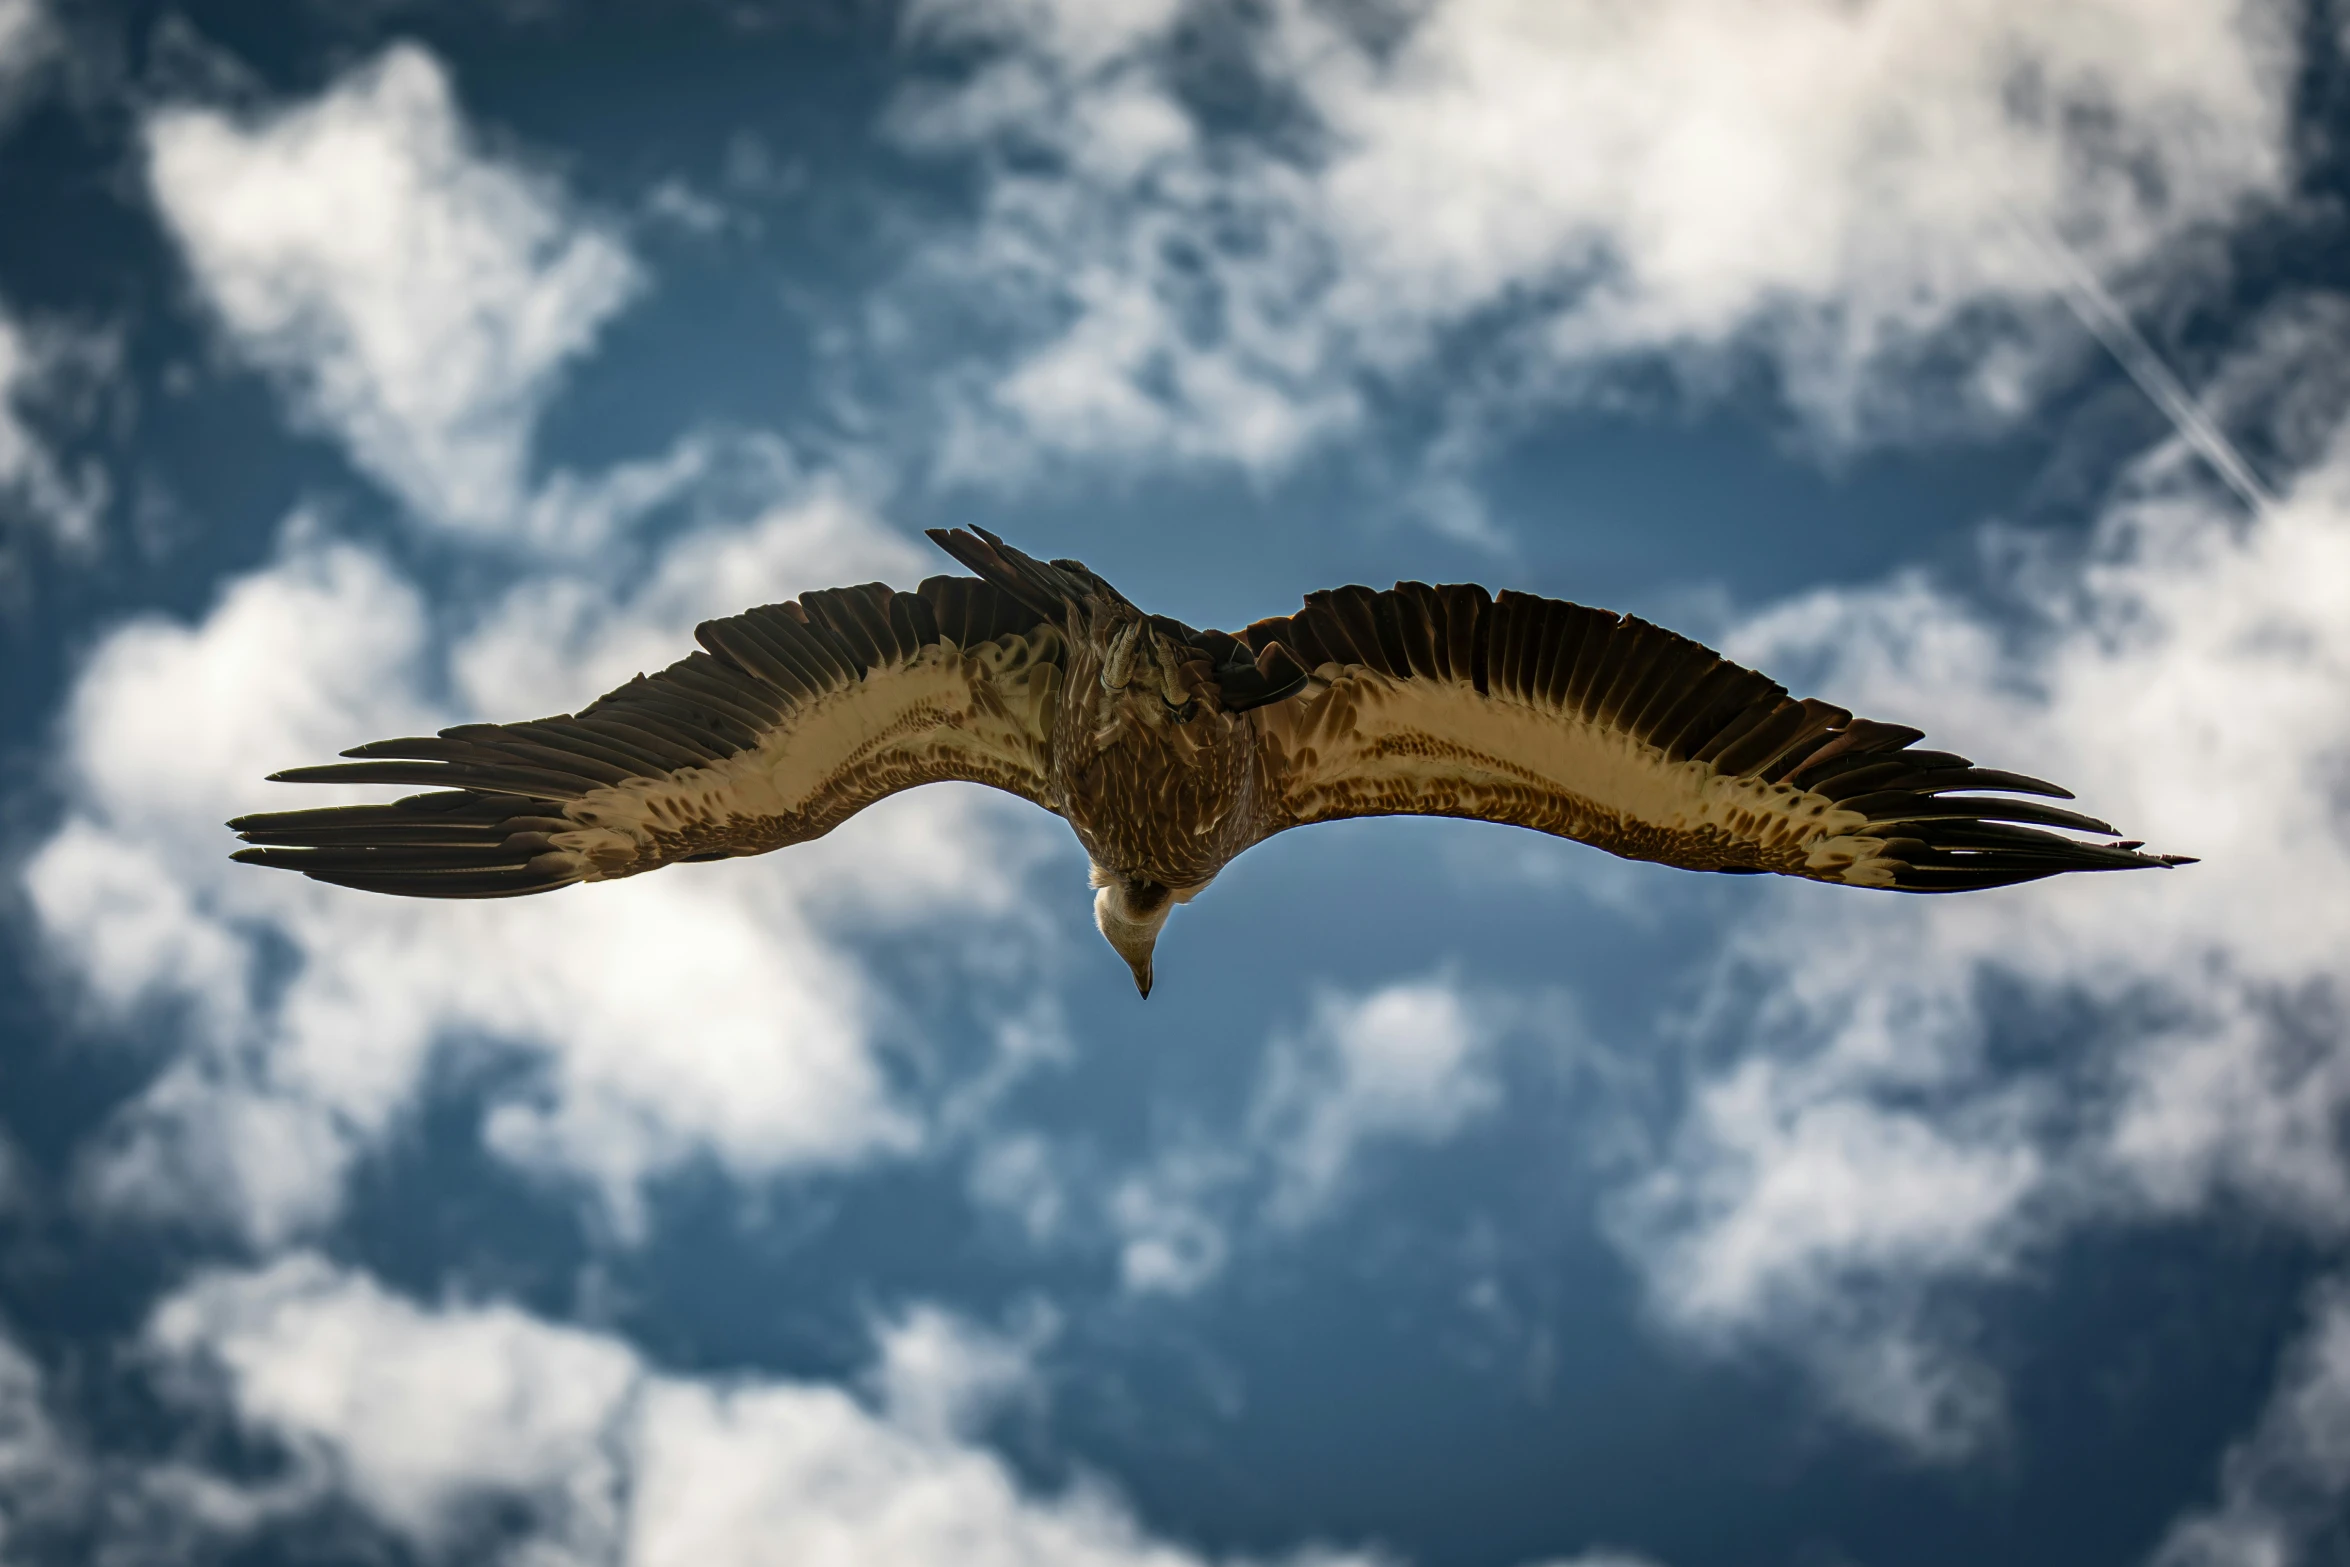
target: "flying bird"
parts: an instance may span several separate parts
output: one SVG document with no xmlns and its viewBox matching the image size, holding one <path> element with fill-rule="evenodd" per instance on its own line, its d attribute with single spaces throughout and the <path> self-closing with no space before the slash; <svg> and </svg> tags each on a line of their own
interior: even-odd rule
<svg viewBox="0 0 2350 1567">
<path fill-rule="evenodd" d="M 1091 857 L 1096 924 L 1149 996 L 1155 943 L 1168 917 L 1247 848 L 1293 826 L 1352 817 L 1415 814 L 1501 821 L 1693 871 L 1778 874 L 1865 888 L 1957 893 L 2064 874 L 2193 863 L 2122 841 L 2107 823 L 2044 801 L 2073 798 L 2056 785 L 1914 746 L 1923 733 L 1805 698 L 1677 634 L 1631 616 L 1479 585 L 1340 587 L 1233 635 L 1146 612 L 1077 560 L 1041 561 L 976 528 L 928 535 L 976 576 L 936 576 L 905 593 L 879 583 L 821 591 L 698 626 L 700 649 L 653 677 L 641 675 L 574 714 L 355 746 L 348 762 L 281 771 L 274 781 L 425 786 L 397 802 L 251 814 L 229 824 L 249 845 L 234 858 L 357 889 L 421 897 L 506 897 L 625 877 L 673 863 L 759 854 L 819 837 L 875 801 L 918 785 L 958 779 L 1009 791 L 1063 817 Z"/>
</svg>

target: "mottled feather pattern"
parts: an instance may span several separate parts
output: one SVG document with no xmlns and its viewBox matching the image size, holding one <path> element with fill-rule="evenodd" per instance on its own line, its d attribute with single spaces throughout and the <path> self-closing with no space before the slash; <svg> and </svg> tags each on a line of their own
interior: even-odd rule
<svg viewBox="0 0 2350 1567">
<path fill-rule="evenodd" d="M 1130 701 L 1125 689 L 1104 686 L 1104 656 L 1089 644 L 1073 655 L 1053 768 L 1053 796 L 1096 865 L 1136 881 L 1179 889 L 1202 884 L 1262 835 L 1255 806 L 1258 742 L 1253 712 L 1225 713 L 1205 698 L 1218 673 L 1211 654 L 1177 638 L 1181 651 L 1173 660 L 1181 697 L 1197 706 L 1185 723 L 1152 722 L 1152 709 L 1165 706 L 1160 692 Z"/>
</svg>

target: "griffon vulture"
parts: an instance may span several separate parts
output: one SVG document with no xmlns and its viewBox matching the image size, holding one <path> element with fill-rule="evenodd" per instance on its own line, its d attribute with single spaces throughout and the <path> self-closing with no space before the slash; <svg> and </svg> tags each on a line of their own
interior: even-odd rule
<svg viewBox="0 0 2350 1567">
<path fill-rule="evenodd" d="M 1097 925 L 1149 995 L 1154 943 L 1167 917 L 1248 847 L 1288 828 L 1345 817 L 1419 813 L 1507 822 L 1668 865 L 1914 892 L 1967 892 L 2067 873 L 2186 864 L 2140 851 L 2103 822 L 2049 803 L 2065 789 L 1913 745 L 1922 734 L 1806 698 L 1642 619 L 1473 585 L 1336 588 L 1233 635 L 1146 613 L 1078 561 L 1040 562 L 976 528 L 929 535 L 977 576 L 934 576 L 909 593 L 879 583 L 822 591 L 699 626 L 701 650 L 572 714 L 356 746 L 349 762 L 276 773 L 278 781 L 423 786 L 433 791 L 387 803 L 252 814 L 230 824 L 248 844 L 235 858 L 354 888 L 419 897 L 503 897 L 628 876 L 672 863 L 760 853 L 817 838 L 871 803 L 916 785 L 960 779 L 1010 791 L 1066 819 L 1091 857 Z"/>
</svg>

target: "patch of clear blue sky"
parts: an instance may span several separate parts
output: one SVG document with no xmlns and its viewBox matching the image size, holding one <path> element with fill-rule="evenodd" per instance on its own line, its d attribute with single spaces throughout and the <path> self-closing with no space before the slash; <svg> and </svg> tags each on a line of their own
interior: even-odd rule
<svg viewBox="0 0 2350 1567">
<path fill-rule="evenodd" d="M 1767 1562 L 2074 1563 L 2130 1561 L 2211 1484 L 2215 1455 L 2257 1409 L 2311 1260 L 2292 1249 L 2193 1228 L 2090 1239 L 2021 1282 L 1966 1303 L 2017 1388 L 2014 1450 L 1988 1467 L 1920 1471 L 1822 1420 L 1810 1395 L 1776 1369 L 1696 1360 L 1643 1326 L 1632 1281 L 1599 1235 L 1578 1081 L 1517 1062 L 1505 1110 L 1450 1146 L 1384 1157 L 1336 1219 L 1279 1245 L 1246 1244 L 1223 1279 L 1189 1300 L 1127 1300 L 1104 1248 L 1037 1249 L 972 1212 L 961 1153 L 746 1195 L 704 1170 L 664 1184 L 647 1244 L 615 1252 L 583 1228 L 572 1194 L 538 1187 L 480 1151 L 478 1120 L 497 1073 L 446 1079 L 408 1134 L 365 1168 L 330 1248 L 427 1297 L 453 1282 L 572 1314 L 592 1272 L 601 1313 L 665 1365 L 842 1376 L 861 1362 L 873 1308 L 921 1295 L 988 1317 L 1040 1296 L 1064 1314 L 1048 1408 L 1008 1419 L 995 1436 L 1032 1476 L 1107 1472 L 1157 1529 L 1211 1546 L 1277 1551 L 1308 1537 L 1382 1540 L 1432 1567 L 1513 1562 L 1618 1539 L 1680 1567 Z M 804 434 L 826 428 L 810 325 L 854 305 L 906 235 L 962 209 L 961 177 L 883 147 L 873 122 L 901 68 L 886 7 L 839 4 L 740 29 L 726 7 L 330 7 L 237 2 L 82 15 L 127 82 L 153 81 L 152 40 L 173 15 L 279 95 L 310 92 L 391 36 L 420 37 L 448 62 L 467 113 L 614 213 L 674 175 L 758 215 L 756 234 L 639 233 L 655 286 L 613 325 L 545 422 L 543 457 L 583 466 L 646 454 L 711 421 Z M 1692 413 L 1552 413 L 1500 444 L 1477 487 L 1521 555 L 1509 563 L 1404 523 L 1343 451 L 1279 476 L 1063 474 L 1019 495 L 911 486 L 891 501 L 901 525 L 979 521 L 1044 554 L 1078 554 L 1158 609 L 1233 624 L 1340 580 L 1475 578 L 1655 613 L 1701 589 L 1744 603 L 1924 562 L 1964 574 L 1977 525 L 2000 514 L 2076 528 L 2089 483 L 2160 427 L 2107 367 L 2093 367 L 2041 418 L 1994 441 L 1811 462 L 1760 393 Z M 1644 868 L 1654 923 L 1555 893 L 1593 863 L 1587 850 L 1530 838 L 1507 849 L 1540 874 L 1502 883 L 1463 874 L 1450 851 L 1487 827 L 1378 823 L 1316 830 L 1257 850 L 1170 928 L 1147 1010 L 1090 940 L 1074 855 L 1054 914 L 1075 954 L 1065 996 L 1078 1056 L 1015 1090 L 1003 1119 L 1127 1162 L 1149 1151 L 1173 1114 L 1236 1116 L 1272 1023 L 1301 1026 L 1307 985 L 1362 986 L 1449 962 L 1470 983 L 1555 978 L 1578 994 L 1576 1029 L 1636 1065 L 1685 987 L 1676 930 L 1737 918 L 1753 889 Z M 39 762 L 75 659 L 102 626 L 135 609 L 194 615 L 230 574 L 258 563 L 297 498 L 329 496 L 346 528 L 381 535 L 382 503 L 321 440 L 288 432 L 259 379 L 224 362 L 189 313 L 185 282 L 140 199 L 121 102 L 49 101 L 0 142 L 0 291 L 23 308 L 105 321 L 123 333 L 127 394 L 93 441 L 119 475 L 115 541 L 95 570 L 34 562 L 36 593 L 7 613 L 0 714 L 11 843 L 31 842 L 51 813 Z M 54 1208 L 36 1222 L 0 1214 L 0 1309 L 54 1363 L 99 1367 L 159 1292 L 212 1252 L 199 1239 L 92 1229 Z M 69 1180 L 73 1150 L 154 1063 L 137 1038 L 92 1039 L 17 939 L 0 956 L 0 1120 L 53 1184 Z M 172 1439 L 149 1401 L 98 1386 L 81 1418 L 133 1446 Z M 2286 245 L 2196 332 L 2339 259 Z M 764 195 L 724 189 L 753 140 L 784 176 Z M 973 1051 L 969 1019 L 940 1001 L 921 1014 Z M 1508 1320 L 1465 1300 L 1477 1278 L 1492 1281 Z"/>
</svg>

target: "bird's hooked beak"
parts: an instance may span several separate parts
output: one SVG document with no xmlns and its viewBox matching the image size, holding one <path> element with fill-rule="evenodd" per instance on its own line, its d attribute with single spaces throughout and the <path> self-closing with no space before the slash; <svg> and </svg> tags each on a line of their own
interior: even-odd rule
<svg viewBox="0 0 2350 1567">
<path fill-rule="evenodd" d="M 1147 999 L 1153 986 L 1153 952 L 1156 940 L 1177 900 L 1166 887 L 1151 883 L 1130 883 L 1120 879 L 1103 884 L 1095 897 L 1096 926 L 1131 969 L 1140 996 Z"/>
</svg>

